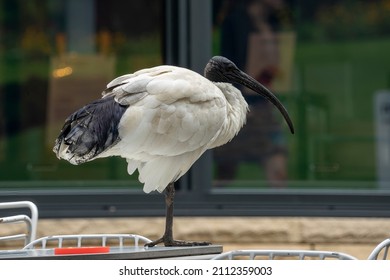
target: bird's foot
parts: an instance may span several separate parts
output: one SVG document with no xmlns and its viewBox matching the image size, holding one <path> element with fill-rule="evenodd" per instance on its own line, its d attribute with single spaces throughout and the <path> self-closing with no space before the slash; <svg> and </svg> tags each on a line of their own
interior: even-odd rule
<svg viewBox="0 0 390 280">
<path fill-rule="evenodd" d="M 186 247 L 197 246 L 207 246 L 212 244 L 209 242 L 197 242 L 189 241 L 175 240 L 172 238 L 168 238 L 165 236 L 162 237 L 152 242 L 145 244 L 145 247 L 152 247 L 163 242 L 164 246 L 169 247 L 179 246 L 183 247 L 188 246 Z"/>
</svg>

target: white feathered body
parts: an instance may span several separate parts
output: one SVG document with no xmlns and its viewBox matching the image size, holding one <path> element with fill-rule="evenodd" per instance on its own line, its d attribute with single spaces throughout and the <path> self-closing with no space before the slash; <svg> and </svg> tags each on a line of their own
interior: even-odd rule
<svg viewBox="0 0 390 280">
<path fill-rule="evenodd" d="M 160 66 L 152 68 L 141 70 L 132 74 L 122 76 L 115 79 L 107 85 L 103 98 L 111 98 L 125 108 L 117 126 L 118 140 L 114 142 L 97 155 L 87 160 L 92 160 L 99 157 L 118 156 L 126 158 L 128 165 L 128 173 L 132 174 L 138 168 L 140 182 L 144 183 L 144 191 L 148 193 L 155 190 L 162 192 L 168 184 L 175 181 L 185 174 L 197 159 L 207 150 L 224 144 L 231 140 L 239 131 L 245 123 L 248 106 L 240 91 L 229 83 L 214 83 L 193 71 L 183 68 L 171 66 Z M 77 164 L 74 159 L 75 155 L 69 151 L 67 145 L 60 141 L 57 150 L 58 156 Z M 104 110 L 93 114 L 105 114 Z"/>
</svg>

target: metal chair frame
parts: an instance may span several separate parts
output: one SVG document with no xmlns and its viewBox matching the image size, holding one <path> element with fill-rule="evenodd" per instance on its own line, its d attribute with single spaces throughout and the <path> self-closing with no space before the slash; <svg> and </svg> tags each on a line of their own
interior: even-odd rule
<svg viewBox="0 0 390 280">
<path fill-rule="evenodd" d="M 255 260 L 257 256 L 268 257 L 269 260 L 275 260 L 276 257 L 298 257 L 299 260 L 304 260 L 307 258 L 316 258 L 320 260 L 328 259 L 347 260 L 356 260 L 356 258 L 350 255 L 344 253 L 336 252 L 325 251 L 303 250 L 236 250 L 223 253 L 213 258 L 213 260 L 222 260 L 226 259 L 228 260 L 232 260 L 236 257 L 249 257 L 250 260 Z"/>
<path fill-rule="evenodd" d="M 44 249 L 48 248 L 48 243 L 52 242 L 56 242 L 56 247 L 63 248 L 64 242 L 69 241 L 76 242 L 76 245 L 72 247 L 81 247 L 89 245 L 84 243 L 87 241 L 92 242 L 100 242 L 99 246 L 106 246 L 108 241 L 116 241 L 116 245 L 120 248 L 125 248 L 125 242 L 130 240 L 134 244 L 135 248 L 139 246 L 140 242 L 147 243 L 152 241 L 145 237 L 139 235 L 131 234 L 81 234 L 79 235 L 59 235 L 43 237 L 33 241 L 25 246 L 23 249 L 35 249 L 37 246 L 40 249 Z"/>
<path fill-rule="evenodd" d="M 368 259 L 369 260 L 378 260 L 379 255 L 382 250 L 383 250 L 383 253 L 382 260 L 387 260 L 389 250 L 390 246 L 390 238 L 386 239 L 376 246 L 369 256 Z"/>
<path fill-rule="evenodd" d="M 27 227 L 27 233 L 0 237 L 0 241 L 18 240 L 23 239 L 25 240 L 25 245 L 26 245 L 36 239 L 36 235 L 38 219 L 38 210 L 35 204 L 29 201 L 19 201 L 17 202 L 8 202 L 0 203 L 0 209 L 28 208 L 31 213 L 31 218 L 26 215 L 17 215 L 5 217 L 0 218 L 0 223 L 6 224 L 7 223 L 19 223 L 24 222 Z"/>
</svg>

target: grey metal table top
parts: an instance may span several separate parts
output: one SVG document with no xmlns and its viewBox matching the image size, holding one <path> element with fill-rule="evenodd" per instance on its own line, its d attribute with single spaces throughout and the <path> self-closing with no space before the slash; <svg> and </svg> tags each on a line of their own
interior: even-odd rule
<svg viewBox="0 0 390 280">
<path fill-rule="evenodd" d="M 159 246 L 148 248 L 140 246 L 118 247 L 110 247 L 108 253 L 80 254 L 74 254 L 56 255 L 54 249 L 34 249 L 12 250 L 8 250 L 0 251 L 0 259 L 61 259 L 84 260 L 92 260 L 96 259 L 105 260 L 125 260 L 156 259 L 169 258 L 178 259 L 210 259 L 216 255 L 222 253 L 223 249 L 222 245 L 211 245 L 207 246 L 179 247 L 169 247 Z"/>
</svg>

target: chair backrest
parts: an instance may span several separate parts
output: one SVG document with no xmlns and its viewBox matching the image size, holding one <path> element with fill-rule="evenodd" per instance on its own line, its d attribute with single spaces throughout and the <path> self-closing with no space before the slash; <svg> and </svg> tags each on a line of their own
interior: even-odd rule
<svg viewBox="0 0 390 280">
<path fill-rule="evenodd" d="M 214 257 L 213 260 L 222 260 L 245 259 L 254 260 L 258 259 L 263 260 L 289 259 L 304 260 L 311 260 L 315 259 L 322 260 L 326 259 L 349 260 L 356 260 L 356 258 L 350 255 L 344 253 L 336 252 L 325 251 L 303 250 L 237 250 L 223 253 Z"/>
<path fill-rule="evenodd" d="M 23 222 L 26 223 L 27 229 L 27 233 L 15 234 L 16 235 L 1 236 L 0 241 L 18 240 L 23 239 L 25 240 L 25 245 L 35 240 L 36 236 L 38 217 L 38 210 L 35 204 L 29 201 L 19 201 L 15 202 L 6 202 L 0 203 L 0 210 L 3 209 L 29 208 L 31 216 L 24 215 L 17 215 L 4 217 L 0 218 L 0 223 L 4 224 L 15 223 L 19 223 Z"/>
<path fill-rule="evenodd" d="M 142 244 L 140 243 L 145 244 L 152 241 L 147 238 L 139 235 L 131 234 L 77 234 L 73 235 L 59 235 L 43 237 L 35 240 L 25 246 L 24 249 L 46 249 L 52 247 L 62 248 L 65 247 L 79 247 L 88 246 L 92 243 L 99 246 L 107 246 L 112 243 L 120 248 L 131 245 L 137 247 Z"/>
<path fill-rule="evenodd" d="M 387 239 L 386 239 L 377 245 L 371 253 L 368 258 L 368 260 L 379 260 L 377 259 L 387 260 L 388 258 L 388 253 L 390 245 L 390 238 L 389 238 Z"/>
</svg>

